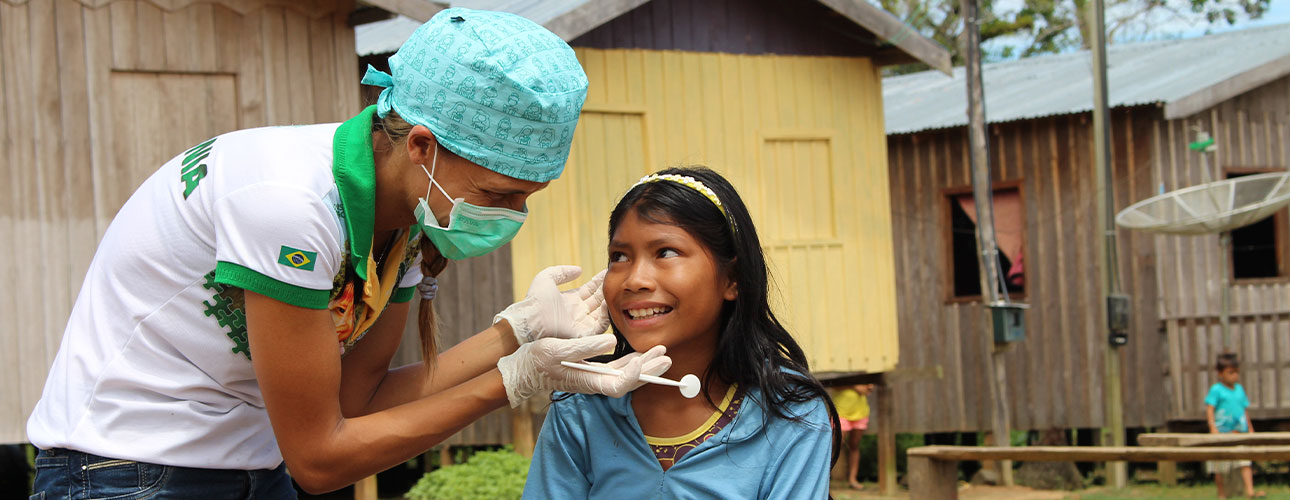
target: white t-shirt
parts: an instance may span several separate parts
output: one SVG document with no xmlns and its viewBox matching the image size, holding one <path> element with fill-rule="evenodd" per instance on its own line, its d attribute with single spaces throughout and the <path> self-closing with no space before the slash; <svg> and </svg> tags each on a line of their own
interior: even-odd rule
<svg viewBox="0 0 1290 500">
<path fill-rule="evenodd" d="M 367 316 L 361 288 L 366 279 L 374 213 L 370 138 L 341 150 L 337 124 L 243 130 L 226 134 L 197 146 L 167 162 L 130 197 L 106 231 L 89 268 L 43 392 L 28 423 L 28 438 L 39 448 L 61 447 L 109 457 L 178 466 L 224 469 L 271 469 L 283 462 L 259 390 L 246 341 L 243 288 L 303 307 L 331 310 L 342 352 L 360 338 L 372 322 L 357 328 L 355 318 Z M 409 301 L 421 276 L 416 236 L 406 240 L 409 246 L 386 245 L 401 252 L 391 302 Z M 348 162 L 340 157 L 365 158 L 365 162 Z M 353 120 L 370 120 L 369 111 Z"/>
</svg>

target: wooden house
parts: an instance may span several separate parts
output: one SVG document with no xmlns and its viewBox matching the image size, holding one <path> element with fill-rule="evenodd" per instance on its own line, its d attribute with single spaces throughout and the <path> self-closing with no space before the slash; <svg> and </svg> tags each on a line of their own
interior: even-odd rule
<svg viewBox="0 0 1290 500">
<path fill-rule="evenodd" d="M 38 400 L 72 306 L 98 240 L 120 206 L 146 177 L 171 156 L 212 135 L 262 125 L 340 121 L 360 110 L 352 28 L 346 23 L 355 3 L 343 0 L 33 0 L 0 3 L 0 168 L 7 187 L 0 220 L 4 258 L 0 273 L 11 285 L 0 297 L 0 314 L 13 322 L 0 336 L 5 346 L 0 361 L 6 372 L 0 385 L 0 443 L 25 442 L 25 418 Z"/>
<path fill-rule="evenodd" d="M 1012 299 L 1027 303 L 1026 338 L 1006 352 L 1007 395 L 1014 429 L 1093 428 L 1104 426 L 1107 329 L 1101 313 L 1100 268 L 1091 117 L 1092 79 L 1089 53 L 1082 52 L 987 64 L 984 76 L 996 218 Z M 974 250 L 963 76 L 961 67 L 951 81 L 930 72 L 884 79 L 902 368 L 943 374 L 897 386 L 894 398 L 897 429 L 906 432 L 982 431 L 991 428 L 986 366 L 992 342 L 983 331 Z M 1218 236 L 1167 236 L 1118 229 L 1118 279 L 1132 299 L 1132 327 L 1127 345 L 1120 348 L 1124 423 L 1127 427 L 1155 427 L 1205 419 L 1203 397 L 1215 378 L 1212 366 L 1221 346 L 1219 316 L 1221 272 L 1232 275 L 1234 341 L 1255 420 L 1290 417 L 1290 219 L 1285 212 L 1235 232 L 1233 254 L 1220 253 Z M 1116 211 L 1154 195 L 1201 183 L 1200 156 L 1187 148 L 1200 130 L 1216 137 L 1218 170 L 1226 177 L 1286 169 L 1290 138 L 1290 27 L 1284 24 L 1192 39 L 1117 45 L 1109 50 L 1113 185 Z"/>
<path fill-rule="evenodd" d="M 884 372 L 898 363 L 895 281 L 885 144 L 883 137 L 880 69 L 883 65 L 917 60 L 948 73 L 948 53 L 914 33 L 889 14 L 861 0 L 720 0 L 584 1 L 515 2 L 478 0 L 452 3 L 456 6 L 509 9 L 544 25 L 570 42 L 589 76 L 590 91 L 574 138 L 572 155 L 563 176 L 529 201 L 530 217 L 510 248 L 511 274 L 490 283 L 509 287 L 508 295 L 522 298 L 534 273 L 553 264 L 578 264 L 590 275 L 606 266 L 607 218 L 618 198 L 642 175 L 673 165 L 704 164 L 728 176 L 751 208 L 777 285 L 774 306 L 804 347 L 816 372 Z M 377 65 L 407 37 L 394 36 L 395 28 L 410 33 L 418 23 L 402 18 L 357 27 L 359 55 Z M 479 308 L 471 318 L 446 319 L 461 325 L 485 325 L 495 309 Z M 459 270 L 483 277 L 488 270 L 465 263 L 445 272 L 448 277 Z M 507 442 L 509 436 L 479 437 L 484 442 Z"/>
</svg>

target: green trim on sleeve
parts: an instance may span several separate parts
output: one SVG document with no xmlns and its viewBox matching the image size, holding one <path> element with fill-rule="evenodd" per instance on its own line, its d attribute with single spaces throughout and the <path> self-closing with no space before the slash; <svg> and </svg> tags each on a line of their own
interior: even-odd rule
<svg viewBox="0 0 1290 500">
<path fill-rule="evenodd" d="M 416 287 L 400 288 L 396 289 L 390 300 L 391 303 L 405 303 L 410 301 L 415 297 Z"/>
<path fill-rule="evenodd" d="M 237 287 L 270 297 L 283 302 L 300 307 L 312 309 L 327 309 L 329 304 L 330 290 L 318 290 L 301 287 L 285 283 L 243 266 L 230 262 L 218 261 L 215 272 L 215 282 Z"/>
</svg>

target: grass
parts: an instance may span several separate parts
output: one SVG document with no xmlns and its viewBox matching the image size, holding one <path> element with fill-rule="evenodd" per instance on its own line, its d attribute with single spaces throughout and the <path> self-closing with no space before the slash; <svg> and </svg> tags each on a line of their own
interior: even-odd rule
<svg viewBox="0 0 1290 500">
<path fill-rule="evenodd" d="M 1216 498 L 1216 490 L 1213 484 L 1190 486 L 1164 486 L 1149 484 L 1132 485 L 1122 490 L 1105 489 L 1101 487 L 1074 493 L 1067 498 L 1073 500 L 1170 499 L 1187 499 Z M 1259 485 L 1256 480 L 1256 489 L 1266 492 L 1268 500 L 1290 500 L 1290 486 L 1284 485 Z"/>
</svg>

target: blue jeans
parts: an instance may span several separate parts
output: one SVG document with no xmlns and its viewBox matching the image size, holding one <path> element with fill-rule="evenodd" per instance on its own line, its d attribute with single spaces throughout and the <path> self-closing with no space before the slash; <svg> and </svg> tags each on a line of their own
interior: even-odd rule
<svg viewBox="0 0 1290 500">
<path fill-rule="evenodd" d="M 188 468 L 114 459 L 63 449 L 39 450 L 35 461 L 37 470 L 31 500 L 83 500 L 102 499 L 107 500 L 250 499 L 293 500 L 297 497 L 284 464 L 272 470 L 227 470 Z"/>
</svg>

